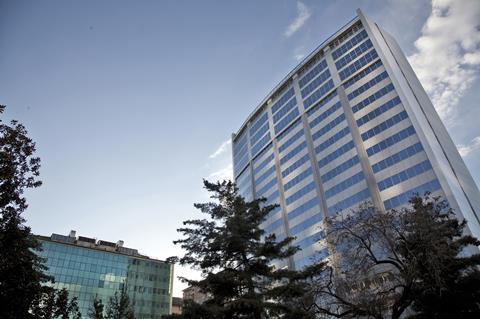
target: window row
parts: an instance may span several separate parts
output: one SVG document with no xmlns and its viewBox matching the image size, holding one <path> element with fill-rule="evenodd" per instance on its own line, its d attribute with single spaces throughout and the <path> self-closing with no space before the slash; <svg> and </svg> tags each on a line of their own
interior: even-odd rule
<svg viewBox="0 0 480 319">
<path fill-rule="evenodd" d="M 290 227 L 290 235 L 293 236 L 304 230 L 309 228 L 314 225 L 322 221 L 322 217 L 320 213 L 315 213 L 314 215 L 310 217 L 296 225 L 292 227 Z"/>
<path fill-rule="evenodd" d="M 343 113 L 328 123 L 313 134 L 312 135 L 312 140 L 315 140 L 322 136 L 333 129 L 335 127 L 341 123 L 345 121 L 345 114 Z"/>
<path fill-rule="evenodd" d="M 288 102 L 280 109 L 278 111 L 274 116 L 273 114 L 273 121 L 275 125 L 285 114 L 286 114 L 295 107 L 296 107 L 296 100 L 297 99 L 293 98 Z"/>
<path fill-rule="evenodd" d="M 373 47 L 373 45 L 370 39 L 368 39 L 360 45 L 358 46 L 336 62 L 335 63 L 337 70 L 341 69 L 354 60 L 362 54 L 367 51 L 371 48 Z"/>
<path fill-rule="evenodd" d="M 299 117 L 294 123 L 281 133 L 277 136 L 277 142 L 281 141 L 286 135 L 291 132 L 297 127 L 301 124 L 301 120 Z"/>
<path fill-rule="evenodd" d="M 315 182 L 312 182 L 308 184 L 301 189 L 294 193 L 290 196 L 286 198 L 286 204 L 289 205 L 302 197 L 310 192 L 315 189 Z"/>
<path fill-rule="evenodd" d="M 322 97 L 335 86 L 332 79 L 329 80 L 329 81 L 320 87 L 313 93 L 307 98 L 304 101 L 304 107 L 307 108 L 312 105 Z"/>
<path fill-rule="evenodd" d="M 321 240 L 325 237 L 323 231 L 320 231 L 303 239 L 293 243 L 294 246 L 298 246 L 301 249 L 303 249 L 312 245 Z"/>
<path fill-rule="evenodd" d="M 325 59 L 319 63 L 310 71 L 303 77 L 299 80 L 299 84 L 300 88 L 302 88 L 311 80 L 316 77 L 316 75 L 320 73 L 326 68 L 327 68 L 327 63 Z"/>
<path fill-rule="evenodd" d="M 277 180 L 278 179 L 274 178 L 273 179 L 256 192 L 256 198 L 264 197 L 262 196 L 268 191 L 274 186 L 277 185 Z"/>
<path fill-rule="evenodd" d="M 339 72 L 340 79 L 343 81 L 369 63 L 378 58 L 378 55 L 375 49 L 372 49 L 372 50 L 368 52 L 364 55 L 348 66 L 343 69 Z"/>
<path fill-rule="evenodd" d="M 352 107 L 352 111 L 355 113 L 359 111 L 370 104 L 382 97 L 388 93 L 394 90 L 394 87 L 392 83 L 390 83 L 382 88 L 376 92 L 358 103 Z"/>
<path fill-rule="evenodd" d="M 414 155 L 422 151 L 423 149 L 421 143 L 417 143 L 415 144 L 410 146 L 384 159 L 373 165 L 372 164 L 372 169 L 374 173 L 376 173 L 380 171 Z"/>
<path fill-rule="evenodd" d="M 337 90 L 333 91 L 329 94 L 313 107 L 307 111 L 307 116 L 309 116 L 313 114 L 330 101 L 335 97 L 337 96 Z"/>
<path fill-rule="evenodd" d="M 278 148 L 279 153 L 283 152 L 283 151 L 304 135 L 304 130 L 302 129 L 296 133 L 286 141 Z"/>
<path fill-rule="evenodd" d="M 302 98 L 304 98 L 307 96 L 321 84 L 331 77 L 331 75 L 329 70 L 327 69 L 316 78 L 309 84 L 304 88 L 301 91 Z"/>
<path fill-rule="evenodd" d="M 319 167 L 321 168 L 342 155 L 355 147 L 354 142 L 350 141 L 345 144 L 341 146 L 337 149 L 328 155 L 323 158 L 319 161 L 318 162 Z"/>
<path fill-rule="evenodd" d="M 407 112 L 406 111 L 402 111 L 383 122 L 372 128 L 361 134 L 362 140 L 365 141 L 377 135 L 391 127 L 408 118 Z"/>
<path fill-rule="evenodd" d="M 269 132 L 261 138 L 252 148 L 251 152 L 252 156 L 253 156 L 265 146 L 271 139 L 270 133 Z"/>
<path fill-rule="evenodd" d="M 331 107 L 314 119 L 309 123 L 310 127 L 312 128 L 314 127 L 325 119 L 330 115 L 336 111 L 341 108 L 341 103 L 340 101 L 336 103 Z"/>
<path fill-rule="evenodd" d="M 267 121 L 268 117 L 268 113 L 266 111 L 256 119 L 254 121 L 250 127 L 249 134 L 250 132 L 250 136 L 251 136 Z"/>
<path fill-rule="evenodd" d="M 383 180 L 378 182 L 378 186 L 381 191 L 398 184 L 404 181 L 414 177 L 432 169 L 430 162 L 426 160 L 409 168 L 391 176 Z"/>
<path fill-rule="evenodd" d="M 255 175 L 269 164 L 271 163 L 274 158 L 274 154 L 272 153 L 259 164 L 254 170 L 254 175 Z"/>
<path fill-rule="evenodd" d="M 306 141 L 304 141 L 301 143 L 292 150 L 287 154 L 280 159 L 280 163 L 281 165 L 285 163 L 292 158 L 297 154 L 303 150 L 307 145 Z"/>
<path fill-rule="evenodd" d="M 369 157 L 405 139 L 412 135 L 416 134 L 415 133 L 413 126 L 410 126 L 376 144 L 366 150 Z"/>
<path fill-rule="evenodd" d="M 265 233 L 270 233 L 274 230 L 278 228 L 283 225 L 283 219 L 281 218 L 276 220 L 275 221 L 264 228 Z"/>
<path fill-rule="evenodd" d="M 344 88 L 346 89 L 357 82 L 364 77 L 370 73 L 383 65 L 380 59 L 375 62 L 348 80 L 343 84 Z"/>
<path fill-rule="evenodd" d="M 284 178 L 299 167 L 308 161 L 309 161 L 309 154 L 307 154 L 305 155 L 297 161 L 295 162 L 284 170 L 282 172 L 282 177 Z"/>
<path fill-rule="evenodd" d="M 291 220 L 299 216 L 315 206 L 320 204 L 319 198 L 316 196 L 298 207 L 292 210 L 288 213 L 288 219 Z"/>
<path fill-rule="evenodd" d="M 338 175 L 350 168 L 359 163 L 359 159 L 357 155 L 355 155 L 355 156 L 349 159 L 344 162 L 321 176 L 321 179 L 324 184 L 326 182 Z"/>
<path fill-rule="evenodd" d="M 353 37 L 343 45 L 338 48 L 338 49 L 332 52 L 332 56 L 334 60 L 336 60 L 341 56 L 352 48 L 356 45 L 361 42 L 368 37 L 366 30 L 363 30 Z"/>
<path fill-rule="evenodd" d="M 285 103 L 293 96 L 294 96 L 294 88 L 292 87 L 276 102 L 272 105 L 272 114 L 275 114 L 280 107 Z"/>
<path fill-rule="evenodd" d="M 319 251 L 313 254 L 306 257 L 300 258 L 302 259 L 295 260 L 295 269 L 300 270 L 304 268 L 305 266 L 310 265 L 316 262 L 320 261 L 324 259 L 329 256 L 328 249 L 324 248 Z"/>
<path fill-rule="evenodd" d="M 397 105 L 401 102 L 399 97 L 397 95 L 396 97 L 385 103 L 380 106 L 367 114 L 356 121 L 359 127 L 363 125 L 373 119 L 386 112 L 391 109 Z"/>
<path fill-rule="evenodd" d="M 273 143 L 270 143 L 267 147 L 263 148 L 261 152 L 256 155 L 253 159 L 253 167 L 255 168 L 257 163 L 261 160 L 263 155 L 267 153 L 268 151 L 272 149 L 273 145 Z"/>
<path fill-rule="evenodd" d="M 346 136 L 350 133 L 350 131 L 348 127 L 346 127 L 341 130 L 320 144 L 316 147 L 315 148 L 315 153 L 317 154 L 323 151 L 336 142 Z"/>
<path fill-rule="evenodd" d="M 282 130 L 296 118 L 300 115 L 299 114 L 298 108 L 294 108 L 294 109 L 275 125 L 275 134 L 277 134 Z"/>
<path fill-rule="evenodd" d="M 441 188 L 440 184 L 437 179 L 431 181 L 409 190 L 401 194 L 384 201 L 384 205 L 387 210 L 394 208 L 407 203 L 414 194 L 422 195 L 427 192 L 433 192 L 438 190 Z"/>
<path fill-rule="evenodd" d="M 253 136 L 251 134 L 250 139 L 251 145 L 254 145 L 267 131 L 268 133 L 269 127 L 269 123 L 267 122 L 266 121 L 265 125 L 260 128 Z"/>
<path fill-rule="evenodd" d="M 344 200 L 340 201 L 334 205 L 329 207 L 328 210 L 329 215 L 331 216 L 337 213 L 363 201 L 366 201 L 370 196 L 370 194 L 368 188 L 367 188 L 351 196 L 344 199 Z"/>
<path fill-rule="evenodd" d="M 360 171 L 352 176 L 336 184 L 336 185 L 325 191 L 325 196 L 327 199 L 343 191 L 360 182 L 364 180 L 364 175 L 362 171 Z"/>
<path fill-rule="evenodd" d="M 255 180 L 255 184 L 257 185 L 261 183 L 266 179 L 272 175 L 275 171 L 275 165 L 274 165 L 268 169 L 268 170 Z"/>
<path fill-rule="evenodd" d="M 377 84 L 384 80 L 388 78 L 388 73 L 385 71 L 375 77 L 356 89 L 351 92 L 347 97 L 350 101 L 351 100 L 360 95 Z"/>
<path fill-rule="evenodd" d="M 288 182 L 284 184 L 284 190 L 286 191 L 306 178 L 312 175 L 312 168 L 310 167 L 308 168 L 293 178 Z"/>
</svg>

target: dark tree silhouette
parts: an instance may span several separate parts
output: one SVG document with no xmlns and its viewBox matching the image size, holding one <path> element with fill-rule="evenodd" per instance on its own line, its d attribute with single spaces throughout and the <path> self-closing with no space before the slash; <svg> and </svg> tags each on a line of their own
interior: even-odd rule
<svg viewBox="0 0 480 319">
<path fill-rule="evenodd" d="M 209 297 L 202 305 L 187 301 L 183 308 L 184 313 L 179 317 L 186 318 L 250 318 L 254 319 L 267 318 L 310 318 L 311 314 L 301 305 L 307 288 L 305 282 L 308 277 L 323 269 L 323 264 L 316 265 L 303 272 L 284 269 L 276 269 L 272 266 L 273 262 L 287 259 L 299 249 L 291 246 L 293 238 L 289 237 L 278 242 L 274 234 L 266 236 L 260 225 L 276 205 L 263 206 L 265 199 L 260 199 L 247 202 L 238 194 L 234 184 L 228 181 L 213 183 L 204 180 L 204 186 L 212 195 L 213 202 L 197 204 L 194 206 L 209 217 L 205 219 L 190 220 L 183 222 L 186 227 L 178 230 L 185 238 L 175 241 L 187 252 L 182 258 L 170 258 L 171 262 L 178 262 L 182 265 L 189 265 L 201 271 L 204 279 L 198 281 L 182 278 L 190 285 L 197 287 Z"/>
<path fill-rule="evenodd" d="M 110 298 L 107 306 L 105 319 L 135 319 L 134 313 L 131 305 L 129 297 L 126 291 L 122 290 L 119 294 L 117 291 L 114 296 Z"/>
<path fill-rule="evenodd" d="M 95 297 L 88 314 L 90 319 L 104 319 L 104 306 L 101 299 L 99 299 L 96 297 Z"/>
</svg>

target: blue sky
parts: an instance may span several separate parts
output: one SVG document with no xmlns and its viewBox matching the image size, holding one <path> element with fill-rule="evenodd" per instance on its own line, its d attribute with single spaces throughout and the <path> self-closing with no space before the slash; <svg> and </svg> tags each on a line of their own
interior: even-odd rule
<svg viewBox="0 0 480 319">
<path fill-rule="evenodd" d="M 138 248 L 143 253 L 163 259 L 180 252 L 172 243 L 183 220 L 200 216 L 191 203 L 207 199 L 202 187 L 202 178 L 228 176 L 231 158 L 228 140 L 262 99 L 302 58 L 354 16 L 357 7 L 395 36 L 417 71 L 446 123 L 447 127 L 478 184 L 480 180 L 480 128 L 477 123 L 479 115 L 480 82 L 478 78 L 480 59 L 480 3 L 474 0 L 408 1 L 280 1 L 44 1 L 0 0 L 0 103 L 8 106 L 5 118 L 15 118 L 24 123 L 37 144 L 38 154 L 42 159 L 42 188 L 27 193 L 30 205 L 26 218 L 36 234 L 65 233 L 74 228 L 78 234 L 114 241 L 122 238 L 128 247 Z M 173 293 L 180 295 L 184 286 L 176 282 Z M 189 269 L 178 269 L 177 273 L 190 275 Z"/>
</svg>

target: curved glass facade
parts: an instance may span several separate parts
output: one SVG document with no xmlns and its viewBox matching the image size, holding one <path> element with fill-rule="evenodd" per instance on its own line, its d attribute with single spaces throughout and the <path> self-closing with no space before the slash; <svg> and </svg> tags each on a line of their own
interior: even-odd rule
<svg viewBox="0 0 480 319">
<path fill-rule="evenodd" d="M 234 177 L 241 194 L 248 199 L 266 197 L 268 203 L 277 203 L 281 207 L 269 215 L 263 226 L 267 233 L 275 233 L 280 239 L 288 235 L 296 237 L 294 244 L 302 248 L 286 265 L 276 265 L 301 268 L 315 260 L 329 257 L 329 248 L 324 239 L 323 220 L 327 217 L 356 208 L 361 203 L 369 201 L 382 210 L 404 206 L 412 194 L 427 191 L 446 197 L 457 212 L 464 210 L 450 188 L 459 184 L 459 180 L 448 180 L 455 167 L 443 167 L 440 162 L 445 155 L 435 151 L 436 145 L 443 146 L 438 140 L 432 140 L 431 135 L 444 133 L 421 125 L 417 112 L 426 106 L 414 104 L 410 98 L 413 89 L 406 90 L 401 84 L 403 74 L 394 69 L 384 46 L 387 42 L 379 34 L 380 30 L 359 12 L 359 16 L 344 27 L 317 49 L 289 74 L 285 79 L 246 121 L 237 134 L 233 134 L 233 153 Z"/>
</svg>

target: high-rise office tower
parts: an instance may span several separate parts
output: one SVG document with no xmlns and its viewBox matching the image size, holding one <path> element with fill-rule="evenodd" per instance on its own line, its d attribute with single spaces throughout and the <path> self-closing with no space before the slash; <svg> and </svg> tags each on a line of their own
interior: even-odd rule
<svg viewBox="0 0 480 319">
<path fill-rule="evenodd" d="M 139 254 L 137 250 L 124 247 L 122 240 L 116 243 L 79 236 L 72 231 L 69 236 L 54 234 L 48 237 L 44 236 L 36 236 L 42 245 L 42 251 L 38 252 L 40 256 L 46 258 L 47 274 L 54 278 L 53 286 L 58 289 L 66 289 L 69 293 L 69 297 L 77 297 L 80 310 L 83 318 L 88 318 L 88 313 L 95 297 L 102 300 L 103 304 L 107 305 L 110 298 L 123 290 L 127 292 L 136 318 L 153 319 L 159 319 L 164 315 L 170 313 L 172 300 L 173 264 L 158 260 Z"/>
<path fill-rule="evenodd" d="M 290 267 L 301 268 L 315 258 L 329 255 L 324 241 L 323 220 L 338 212 L 355 208 L 363 202 L 369 201 L 382 211 L 406 205 L 412 194 L 428 191 L 446 198 L 459 217 L 467 219 L 470 232 L 480 239 L 480 195 L 477 187 L 427 95 L 395 40 L 376 24 L 370 21 L 358 9 L 358 15 L 322 44 L 282 80 L 252 113 L 233 137 L 234 177 L 241 194 L 248 199 L 266 197 L 268 203 L 279 203 L 279 207 L 270 214 L 262 226 L 269 233 L 275 233 L 277 237 L 296 236 L 295 244 L 303 249 L 287 262 Z"/>
</svg>

